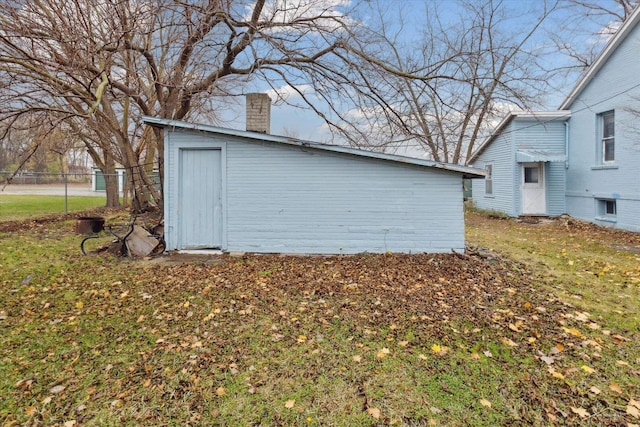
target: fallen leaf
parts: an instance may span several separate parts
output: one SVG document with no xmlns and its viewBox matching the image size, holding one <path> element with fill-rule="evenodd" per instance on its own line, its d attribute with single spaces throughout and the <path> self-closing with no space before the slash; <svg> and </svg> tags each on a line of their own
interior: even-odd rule
<svg viewBox="0 0 640 427">
<path fill-rule="evenodd" d="M 60 393 L 65 390 L 65 386 L 60 385 L 52 387 L 49 391 L 52 394 L 56 394 Z"/>
<path fill-rule="evenodd" d="M 555 362 L 555 358 L 548 356 L 541 356 L 540 359 L 542 361 L 548 365 L 550 365 L 554 363 Z"/>
<path fill-rule="evenodd" d="M 289 409 L 294 407 L 295 403 L 295 400 L 293 399 L 286 401 L 284 406 Z"/>
<path fill-rule="evenodd" d="M 577 312 L 575 317 L 577 321 L 586 322 L 588 319 L 589 313 L 583 312 Z"/>
<path fill-rule="evenodd" d="M 618 334 L 614 334 L 616 335 L 612 335 L 611 337 L 615 342 L 619 344 L 623 342 L 626 342 L 631 341 L 630 339 L 625 337 Z"/>
<path fill-rule="evenodd" d="M 408 345 L 408 341 L 401 341 L 397 343 L 399 344 L 398 345 L 402 347 L 404 347 Z"/>
<path fill-rule="evenodd" d="M 33 416 L 36 412 L 36 407 L 34 406 L 28 406 L 25 411 L 25 414 L 29 417 Z"/>
<path fill-rule="evenodd" d="M 599 395 L 601 392 L 602 391 L 598 388 L 594 386 L 593 386 L 588 390 L 591 392 L 596 395 Z"/>
<path fill-rule="evenodd" d="M 578 338 L 582 337 L 582 335 L 580 331 L 575 328 L 563 328 L 564 331 L 569 334 L 575 337 L 579 337 Z"/>
<path fill-rule="evenodd" d="M 623 393 L 622 392 L 621 388 L 618 383 L 614 383 L 616 382 L 609 384 L 610 391 L 611 390 L 619 394 Z"/>
<path fill-rule="evenodd" d="M 628 403 L 628 405 L 633 406 L 638 409 L 640 410 L 640 401 L 635 400 L 632 398 L 631 398 Z"/>
<path fill-rule="evenodd" d="M 221 386 L 216 389 L 216 394 L 221 397 L 226 395 L 226 391 L 224 387 Z"/>
<path fill-rule="evenodd" d="M 79 302 L 76 302 L 75 306 L 77 309 L 81 309 L 85 306 L 84 305 L 82 301 L 77 301 Z M 75 421 L 74 422 L 75 424 Z"/>
<path fill-rule="evenodd" d="M 492 407 L 492 403 L 489 401 L 485 399 L 480 399 L 480 404 L 483 406 L 491 408 Z"/>
<path fill-rule="evenodd" d="M 431 348 L 431 352 L 437 354 L 441 352 L 442 350 L 441 346 L 437 344 L 433 344 Z"/>
<path fill-rule="evenodd" d="M 571 407 L 572 412 L 578 415 L 582 418 L 585 418 L 589 416 L 590 415 L 589 412 L 582 408 Z"/>
<path fill-rule="evenodd" d="M 506 345 L 510 347 L 515 347 L 519 345 L 512 340 L 507 338 L 502 338 L 501 341 L 504 345 Z"/>
<path fill-rule="evenodd" d="M 76 425 L 76 420 L 69 420 L 64 423 L 64 427 L 72 427 Z"/>
<path fill-rule="evenodd" d="M 632 416 L 635 418 L 640 418 L 640 410 L 636 407 L 629 404 L 628 406 L 627 404 L 626 412 L 627 414 Z"/>
<path fill-rule="evenodd" d="M 380 418 L 381 414 L 381 413 L 380 409 L 376 408 L 368 408 L 367 411 L 373 418 L 378 419 Z"/>
<path fill-rule="evenodd" d="M 354 355 L 352 358 L 353 361 L 356 362 L 361 362 L 361 356 L 357 355 Z"/>
<path fill-rule="evenodd" d="M 377 357 L 381 359 L 382 358 L 386 357 L 389 353 L 390 355 L 390 350 L 387 348 L 383 348 L 377 352 Z"/>
<path fill-rule="evenodd" d="M 304 335 L 299 335 L 297 339 L 297 342 L 300 343 L 305 343 L 307 341 L 307 337 Z"/>
<path fill-rule="evenodd" d="M 52 396 L 48 396 L 46 397 L 42 400 L 42 404 L 45 405 L 51 402 L 53 398 Z"/>
<path fill-rule="evenodd" d="M 33 382 L 33 379 L 22 379 L 24 380 L 20 380 L 14 385 L 18 388 L 22 389 L 26 389 L 30 388 Z"/>
<path fill-rule="evenodd" d="M 596 370 L 586 365 L 582 365 L 581 368 L 582 370 L 588 374 L 594 373 L 595 371 Z"/>
</svg>

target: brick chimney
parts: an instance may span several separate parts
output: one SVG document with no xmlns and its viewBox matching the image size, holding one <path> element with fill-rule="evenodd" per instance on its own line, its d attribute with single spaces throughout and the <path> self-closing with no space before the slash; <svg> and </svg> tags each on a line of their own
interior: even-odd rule
<svg viewBox="0 0 640 427">
<path fill-rule="evenodd" d="M 270 116 L 271 98 L 265 93 L 250 93 L 246 95 L 246 130 L 251 131 L 265 133 L 270 133 Z"/>
</svg>

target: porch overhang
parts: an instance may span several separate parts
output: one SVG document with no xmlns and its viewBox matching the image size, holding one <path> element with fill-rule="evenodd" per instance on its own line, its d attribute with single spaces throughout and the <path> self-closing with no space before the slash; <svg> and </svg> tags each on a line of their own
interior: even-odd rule
<svg viewBox="0 0 640 427">
<path fill-rule="evenodd" d="M 566 162 L 566 154 L 557 152 L 542 150 L 518 150 L 516 153 L 516 163 L 539 162 Z"/>
</svg>

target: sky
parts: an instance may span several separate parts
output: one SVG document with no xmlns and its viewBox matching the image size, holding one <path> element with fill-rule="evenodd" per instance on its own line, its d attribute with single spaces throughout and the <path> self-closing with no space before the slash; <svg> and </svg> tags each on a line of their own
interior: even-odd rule
<svg viewBox="0 0 640 427">
<path fill-rule="evenodd" d="M 546 65 L 550 67 L 569 63 L 567 56 L 559 52 L 551 40 L 553 36 L 580 50 L 591 49 L 599 50 L 605 45 L 606 37 L 593 35 L 613 25 L 610 16 L 594 16 L 584 19 L 578 16 L 575 9 L 559 8 L 545 23 L 533 39 L 530 49 L 541 49 L 547 52 Z M 267 92 L 274 101 L 271 110 L 271 134 L 284 135 L 306 140 L 321 142 L 331 142 L 331 134 L 323 120 L 307 109 L 294 107 L 289 103 L 302 105 L 301 100 L 289 87 L 282 87 L 277 90 L 288 102 L 283 102 L 277 95 L 275 90 L 260 82 L 254 82 L 244 89 L 245 92 Z M 441 20 L 454 19 L 458 11 L 454 3 L 437 0 L 404 0 L 401 4 L 404 19 L 403 36 L 408 40 L 418 37 L 424 26 L 421 20 L 423 16 L 422 8 L 432 8 L 437 4 Z M 504 0 L 503 3 L 512 15 L 509 20 L 510 29 L 517 31 L 531 26 L 534 18 L 541 13 L 544 4 L 544 0 Z M 538 110 L 556 110 L 582 73 L 576 69 L 563 78 L 555 82 L 556 90 L 551 91 Z M 225 127 L 244 129 L 244 100 L 239 96 L 237 108 L 231 110 L 222 117 Z M 313 0 L 317 2 L 326 2 L 325 6 L 341 8 L 350 3 L 348 0 Z M 614 0 L 594 0 L 599 2 L 604 6 L 613 7 Z M 360 10 L 361 19 L 366 20 L 366 10 Z M 304 87 L 304 82 L 299 83 Z"/>
</svg>

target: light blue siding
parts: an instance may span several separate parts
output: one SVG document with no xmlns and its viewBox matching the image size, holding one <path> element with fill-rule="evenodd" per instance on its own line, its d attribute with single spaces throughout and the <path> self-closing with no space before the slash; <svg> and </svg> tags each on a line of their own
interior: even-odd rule
<svg viewBox="0 0 640 427">
<path fill-rule="evenodd" d="M 167 129 L 165 157 L 166 167 L 165 218 L 167 249 L 176 249 L 179 241 L 179 226 L 181 219 L 176 203 L 180 203 L 178 178 L 176 157 L 181 149 L 207 146 L 220 148 L 224 173 L 224 202 L 223 249 L 231 251 L 301 253 L 434 252 L 464 251 L 464 228 L 462 178 L 461 173 L 347 154 L 334 153 L 307 147 L 295 146 L 213 133 Z"/>
<path fill-rule="evenodd" d="M 515 145 L 515 151 L 531 149 L 556 153 L 565 153 L 566 135 L 564 120 L 534 119 L 529 118 L 525 119 L 515 118 L 513 125 L 513 129 Z M 546 201 L 546 215 L 555 216 L 566 213 L 565 198 L 565 180 L 566 162 L 544 162 L 544 170 Z M 522 212 L 521 185 L 521 165 L 515 162 L 514 194 L 516 194 L 515 203 L 515 209 L 519 216 Z"/>
<path fill-rule="evenodd" d="M 640 230 L 640 187 L 638 176 L 640 169 L 640 128 L 638 124 L 640 105 L 640 87 L 638 87 L 640 72 L 640 62 L 637 57 L 640 50 L 640 27 L 636 26 L 570 106 L 572 111 L 570 123 L 569 167 L 567 171 L 566 191 L 567 211 L 571 216 L 603 225 L 638 231 Z M 605 167 L 601 166 L 599 141 L 598 114 L 613 110 L 615 113 L 615 162 Z M 617 214 L 614 222 L 598 220 L 597 207 L 598 199 L 616 199 Z"/>
<path fill-rule="evenodd" d="M 547 162 L 545 165 L 546 185 L 547 191 L 546 195 L 547 199 L 547 214 L 551 216 L 558 216 L 566 213 L 565 194 L 566 173 L 565 162 Z"/>
<path fill-rule="evenodd" d="M 473 166 L 483 169 L 490 163 L 492 166 L 492 180 L 493 194 L 489 195 L 485 193 L 485 179 L 473 179 L 473 201 L 476 207 L 487 210 L 493 210 L 505 213 L 510 216 L 516 216 L 518 213 L 515 207 L 514 196 L 515 198 L 514 171 L 514 160 L 513 135 L 510 124 L 491 143 L 474 162 Z"/>
<path fill-rule="evenodd" d="M 492 139 L 482 150 L 472 163 L 476 167 L 483 168 L 488 164 L 493 164 L 493 195 L 486 195 L 484 179 L 473 179 L 473 201 L 478 208 L 498 211 L 514 217 L 522 214 L 522 173 L 521 164 L 517 160 L 517 153 L 521 151 L 534 150 L 563 155 L 565 151 L 565 130 L 564 119 L 525 117 L 514 116 Z M 544 179 L 547 215 L 560 215 L 566 212 L 565 199 L 565 162 L 544 161 Z"/>
</svg>

